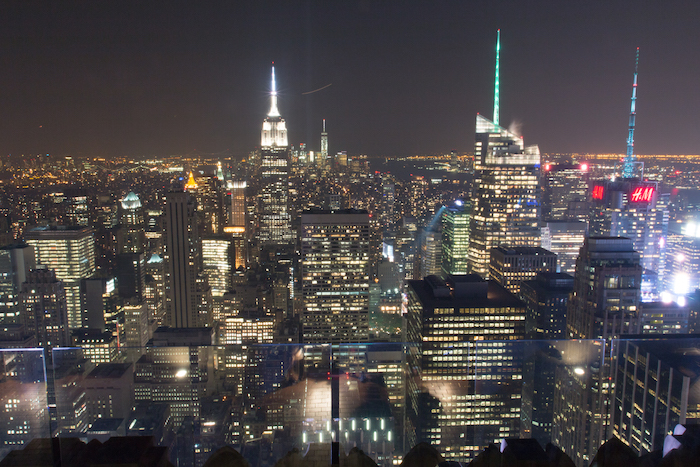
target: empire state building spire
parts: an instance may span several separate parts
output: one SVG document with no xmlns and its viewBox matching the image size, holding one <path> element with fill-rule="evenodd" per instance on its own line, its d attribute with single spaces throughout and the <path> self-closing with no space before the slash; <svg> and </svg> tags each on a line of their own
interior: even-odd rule
<svg viewBox="0 0 700 467">
<path fill-rule="evenodd" d="M 287 148 L 288 144 L 287 132 L 285 120 L 281 118 L 277 105 L 277 96 L 275 74 L 274 66 L 273 65 L 271 77 L 271 92 L 270 94 L 271 102 L 270 110 L 263 122 L 261 137 L 261 147 L 264 149 L 277 149 Z"/>
<path fill-rule="evenodd" d="M 277 104 L 277 96 L 275 74 L 275 70 L 273 65 L 272 69 L 271 80 L 271 107 L 267 117 L 279 117 L 281 116 L 278 109 Z"/>
</svg>

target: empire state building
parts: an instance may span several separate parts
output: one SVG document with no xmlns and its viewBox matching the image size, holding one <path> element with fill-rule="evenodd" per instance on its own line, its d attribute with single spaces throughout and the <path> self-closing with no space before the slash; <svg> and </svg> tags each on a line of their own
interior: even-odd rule
<svg viewBox="0 0 700 467">
<path fill-rule="evenodd" d="M 263 122 L 261 136 L 261 158 L 260 177 L 261 187 L 258 197 L 258 238 L 260 246 L 274 246 L 291 244 L 293 240 L 293 233 L 291 227 L 291 217 L 289 213 L 289 155 L 286 121 L 282 119 L 277 106 L 277 96 L 274 66 L 272 68 L 271 93 L 271 107 Z"/>
</svg>

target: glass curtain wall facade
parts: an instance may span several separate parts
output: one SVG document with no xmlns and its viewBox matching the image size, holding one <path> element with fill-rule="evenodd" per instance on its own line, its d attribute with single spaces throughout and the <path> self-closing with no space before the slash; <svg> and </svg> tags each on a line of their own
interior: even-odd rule
<svg viewBox="0 0 700 467">
<path fill-rule="evenodd" d="M 56 227 L 39 227 L 26 232 L 26 242 L 34 247 L 36 264 L 55 271 L 57 279 L 63 282 L 65 288 L 68 314 L 68 324 L 70 329 L 78 329 L 85 325 L 81 310 L 81 301 L 80 280 L 92 277 L 95 273 L 95 241 L 92 229 L 85 227 L 77 227 L 60 226 Z"/>
<path fill-rule="evenodd" d="M 476 122 L 474 201 L 470 226 L 470 235 L 469 258 L 471 272 L 487 278 L 489 271 L 489 257 L 491 248 L 504 244 L 511 246 L 540 246 L 540 202 L 541 192 L 539 186 L 540 164 L 540 153 L 537 145 L 525 147 L 522 137 L 510 132 L 480 115 L 477 115 Z"/>
<path fill-rule="evenodd" d="M 369 251 L 370 235 L 369 216 L 366 211 L 347 210 L 334 212 L 324 211 L 303 213 L 301 221 L 301 270 L 304 307 L 302 313 L 303 341 L 310 343 L 340 343 L 368 341 L 369 335 Z"/>
</svg>

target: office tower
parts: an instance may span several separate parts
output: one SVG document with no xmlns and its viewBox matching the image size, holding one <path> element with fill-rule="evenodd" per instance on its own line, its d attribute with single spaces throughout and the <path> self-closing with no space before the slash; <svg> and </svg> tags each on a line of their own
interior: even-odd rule
<svg viewBox="0 0 700 467">
<path fill-rule="evenodd" d="M 409 182 L 408 191 L 408 213 L 411 217 L 415 217 L 417 219 L 424 219 L 428 214 L 429 207 L 427 200 L 426 192 L 428 188 L 428 183 L 424 176 L 413 176 Z"/>
<path fill-rule="evenodd" d="M 143 207 L 139 198 L 134 192 L 130 192 L 121 200 L 120 221 L 121 228 L 118 243 L 118 254 L 133 253 L 140 253 L 144 251 L 145 245 L 145 224 Z"/>
<path fill-rule="evenodd" d="M 173 424 L 176 431 L 187 417 L 193 417 L 193 421 L 198 421 L 201 413 L 201 399 L 206 395 L 212 367 L 210 350 L 213 328 L 171 328 L 161 327 L 156 330 L 148 343 L 145 355 L 141 356 L 135 364 L 134 377 L 134 403 L 168 403 Z"/>
<path fill-rule="evenodd" d="M 146 213 L 146 230 L 145 234 L 146 240 L 146 246 L 147 252 L 162 255 L 163 251 L 163 211 L 159 210 L 148 210 Z"/>
<path fill-rule="evenodd" d="M 511 247 L 540 245 L 540 198 L 539 181 L 540 155 L 538 146 L 525 146 L 522 138 L 490 121 L 481 115 L 477 115 L 476 123 L 475 170 L 475 191 L 470 230 L 469 260 L 471 267 L 471 271 L 484 277 L 488 276 L 490 249 L 506 243 Z"/>
<path fill-rule="evenodd" d="M 520 286 L 520 297 L 527 305 L 526 328 L 528 338 L 537 339 L 566 339 L 566 313 L 569 296 L 574 286 L 574 277 L 566 273 L 540 272 L 532 279 L 523 281 Z"/>
<path fill-rule="evenodd" d="M 33 246 L 19 244 L 17 245 L 11 245 L 0 248 L 0 323 L 5 324 L 19 323 L 19 292 L 22 283 L 26 280 L 26 276 L 30 269 L 34 269 L 36 266 Z"/>
<path fill-rule="evenodd" d="M 80 288 L 84 322 L 84 328 L 102 331 L 109 331 L 118 337 L 118 330 L 122 323 L 119 321 L 120 307 L 121 301 L 118 296 L 117 290 L 115 285 L 117 281 L 114 277 L 108 279 L 95 277 L 81 280 Z"/>
<path fill-rule="evenodd" d="M 25 349 L 14 351 L 4 349 L 0 354 L 0 408 L 0 455 L 3 465 L 14 465 L 21 464 L 16 453 L 9 451 L 28 445 L 40 438 L 49 436 L 51 431 L 48 413 L 46 374 L 44 372 L 46 358 L 42 349 Z M 40 463 L 35 455 L 32 461 L 26 463 L 36 465 Z"/>
<path fill-rule="evenodd" d="M 81 384 L 85 392 L 86 407 L 88 422 L 92 423 L 99 419 L 123 419 L 125 423 L 128 419 L 133 405 L 134 393 L 134 363 L 115 363 L 100 364 L 87 374 Z"/>
<path fill-rule="evenodd" d="M 393 229 L 396 222 L 395 213 L 395 200 L 396 196 L 395 191 L 395 183 L 389 179 L 384 179 L 382 182 L 382 211 L 380 212 L 380 216 L 384 229 Z"/>
<path fill-rule="evenodd" d="M 299 145 L 298 156 L 298 162 L 300 166 L 305 166 L 309 165 L 308 154 L 305 143 L 300 143 Z"/>
<path fill-rule="evenodd" d="M 406 282 L 407 340 L 418 345 L 410 348 L 407 357 L 408 368 L 418 372 L 418 387 L 411 391 L 411 377 L 407 382 L 407 417 L 419 433 L 418 438 L 441 446 L 441 451 L 447 460 L 463 460 L 475 457 L 483 448 L 481 443 L 499 439 L 519 437 L 522 381 L 522 353 L 517 343 L 510 341 L 525 338 L 525 304 L 495 281 L 486 281 L 475 275 L 449 276 L 445 281 L 436 276 Z M 418 410 L 427 404 L 428 410 Z"/>
<path fill-rule="evenodd" d="M 664 290 L 677 294 L 686 294 L 700 287 L 700 230 L 694 222 L 688 222 L 681 227 L 680 231 L 676 228 L 668 234 L 666 246 L 666 273 L 664 279 Z"/>
<path fill-rule="evenodd" d="M 580 221 L 548 221 L 543 224 L 542 230 L 542 248 L 548 250 L 557 255 L 557 271 L 573 275 L 575 271 L 575 265 L 580 249 L 583 245 L 587 232 L 587 223 Z"/>
<path fill-rule="evenodd" d="M 589 237 L 582 248 L 577 262 L 574 289 L 574 293 L 569 302 L 567 314 L 567 332 L 569 338 L 580 339 L 607 339 L 630 333 L 630 326 L 634 326 L 639 311 L 642 269 L 639 254 L 634 250 L 632 240 L 627 238 L 613 237 Z"/>
<path fill-rule="evenodd" d="M 590 236 L 620 236 L 632 239 L 634 250 L 640 253 L 642 268 L 657 272 L 658 276 L 664 277 L 665 255 L 665 241 L 668 231 L 668 194 L 659 193 L 657 184 L 653 182 L 641 182 L 634 180 L 613 181 L 593 181 L 591 195 L 592 208 L 590 212 L 589 231 Z"/>
<path fill-rule="evenodd" d="M 67 189 L 64 194 L 65 216 L 65 225 L 85 227 L 90 226 L 90 209 L 88 195 L 84 189 Z"/>
<path fill-rule="evenodd" d="M 202 327 L 210 324 L 211 292 L 206 279 L 202 272 L 201 242 L 198 230 L 198 221 L 195 203 L 188 192 L 172 192 L 167 194 L 164 224 L 165 247 L 164 266 L 165 305 L 165 325 L 176 328 Z"/>
<path fill-rule="evenodd" d="M 58 278 L 54 270 L 46 269 L 35 269 L 29 271 L 26 276 L 26 281 L 22 284 L 19 295 L 20 317 L 27 331 L 35 335 L 37 339 L 37 345 L 47 348 L 63 346 L 70 346 L 70 335 L 68 315 L 66 303 L 66 294 L 63 283 Z"/>
<path fill-rule="evenodd" d="M 657 302 L 646 302 L 641 304 L 636 334 L 687 334 L 691 333 L 693 314 L 698 314 L 693 311 L 689 300 L 682 296 L 678 297 L 676 301 L 671 300 L 673 297 L 668 294 L 662 294 L 665 301 Z"/>
<path fill-rule="evenodd" d="M 144 293 L 144 299 L 147 304 L 149 312 L 149 321 L 155 321 L 159 324 L 163 324 L 165 308 L 164 299 L 164 265 L 163 260 L 158 254 L 152 254 L 146 264 L 146 277 Z"/>
<path fill-rule="evenodd" d="M 301 214 L 301 283 L 304 306 L 302 314 L 303 342 L 312 343 L 343 343 L 368 341 L 369 328 L 368 298 L 369 290 L 369 243 L 370 239 L 369 216 L 366 211 L 347 210 L 343 211 L 311 211 Z"/>
<path fill-rule="evenodd" d="M 118 358 L 119 342 L 118 337 L 111 332 L 104 332 L 97 329 L 79 329 L 71 332 L 71 346 L 81 348 L 84 356 L 94 364 L 109 363 L 114 361 Z"/>
<path fill-rule="evenodd" d="M 343 169 L 347 168 L 348 164 L 348 158 L 347 151 L 341 151 L 337 153 L 335 157 L 338 168 Z"/>
<path fill-rule="evenodd" d="M 203 271 L 208 278 L 209 283 L 213 297 L 220 297 L 229 290 L 232 284 L 232 242 L 230 238 L 223 236 L 217 237 L 208 237 L 202 238 L 202 249 Z"/>
<path fill-rule="evenodd" d="M 118 202 L 115 196 L 111 194 L 104 195 L 97 195 L 96 204 L 92 214 L 94 218 L 92 222 L 93 228 L 103 231 L 107 231 L 116 227 L 119 223 Z"/>
<path fill-rule="evenodd" d="M 469 234 L 471 211 L 471 203 L 460 200 L 456 200 L 451 206 L 447 206 L 442 212 L 441 220 L 442 224 L 442 273 L 445 275 L 460 275 L 467 274 L 468 270 L 468 258 Z"/>
<path fill-rule="evenodd" d="M 145 288 L 146 264 L 145 253 L 142 252 L 138 253 L 124 253 L 116 256 L 116 268 L 115 273 L 117 278 L 118 290 L 119 296 L 125 299 L 142 299 Z"/>
<path fill-rule="evenodd" d="M 124 344 L 129 361 L 136 361 L 140 356 L 144 354 L 146 345 L 151 336 L 148 317 L 148 305 L 144 302 L 132 301 L 132 302 L 124 304 L 123 308 L 124 318 L 125 340 Z"/>
<path fill-rule="evenodd" d="M 321 161 L 321 166 L 327 166 L 329 162 L 328 141 L 328 135 L 326 131 L 326 122 L 323 118 L 323 129 L 321 135 L 320 149 L 320 153 L 319 157 Z"/>
<path fill-rule="evenodd" d="M 489 277 L 516 295 L 520 293 L 520 285 L 523 281 L 534 279 L 538 273 L 547 272 L 556 272 L 557 260 L 557 255 L 540 247 L 517 247 L 499 246 L 491 250 Z"/>
<path fill-rule="evenodd" d="M 233 266 L 234 270 L 241 268 L 245 269 L 247 264 L 247 244 L 246 199 L 245 194 L 247 186 L 247 182 L 243 181 L 232 181 L 228 180 L 227 185 L 231 198 L 231 203 L 228 226 L 224 228 L 224 233 L 231 235 L 233 242 Z"/>
<path fill-rule="evenodd" d="M 700 404 L 700 388 L 696 372 L 690 369 L 697 369 L 697 355 L 688 351 L 687 340 L 667 338 L 659 341 L 651 340 L 640 341 L 626 340 L 617 343 L 612 375 L 615 391 L 612 407 L 611 428 L 612 434 L 629 446 L 639 456 L 654 451 L 663 450 L 666 435 L 674 431 L 677 424 L 694 423 L 690 420 L 697 420 L 697 408 Z"/>
<path fill-rule="evenodd" d="M 403 218 L 399 227 L 396 238 L 395 253 L 396 262 L 398 263 L 399 269 L 402 279 L 413 279 L 417 277 L 416 260 L 416 251 L 420 248 L 417 244 L 416 237 L 417 227 L 415 219 L 411 218 Z"/>
<path fill-rule="evenodd" d="M 557 369 L 557 390 L 554 403 L 554 422 L 552 432 L 552 440 L 577 462 L 589 462 L 607 437 L 605 429 L 609 424 L 610 411 L 608 402 L 613 392 L 613 387 L 607 377 L 611 368 L 610 340 L 637 331 L 640 300 L 642 268 L 639 255 L 634 249 L 632 239 L 615 237 L 588 237 L 582 248 L 576 266 L 573 291 L 570 297 L 567 309 L 567 335 L 573 339 L 601 339 L 592 342 L 603 360 L 584 368 L 579 365 L 568 365 Z"/>
<path fill-rule="evenodd" d="M 566 308 L 569 296 L 573 289 L 574 278 L 566 273 L 540 272 L 534 279 L 523 281 L 520 287 L 520 296 L 526 305 L 526 334 L 529 339 L 539 339 L 527 344 L 524 367 L 522 405 L 522 430 L 544 445 L 551 441 L 554 412 L 552 401 L 554 399 L 557 361 L 556 340 L 566 339 Z"/>
<path fill-rule="evenodd" d="M 432 275 L 440 275 L 442 272 L 442 235 L 439 224 L 423 231 L 418 240 L 420 242 L 419 249 L 419 256 L 416 258 L 419 262 L 418 266 L 419 276 L 422 278 Z"/>
<path fill-rule="evenodd" d="M 275 321 L 273 317 L 263 316 L 256 312 L 249 312 L 227 313 L 222 318 L 219 324 L 217 338 L 217 345 L 224 345 L 247 344 L 269 344 L 274 342 L 274 329 Z"/>
<path fill-rule="evenodd" d="M 272 71 L 271 106 L 270 110 L 263 122 L 261 137 L 261 161 L 259 181 L 261 186 L 258 196 L 258 238 L 260 246 L 274 246 L 287 245 L 293 243 L 293 233 L 291 229 L 291 216 L 289 210 L 289 154 L 286 121 L 281 118 L 277 105 L 277 97 L 275 77 L 273 66 Z"/>
<path fill-rule="evenodd" d="M 94 235 L 92 229 L 86 227 L 70 226 L 52 226 L 50 227 L 37 227 L 29 230 L 25 236 L 26 242 L 34 247 L 36 264 L 54 270 L 57 279 L 63 282 L 67 303 L 69 329 L 77 329 L 84 326 L 84 319 L 82 315 L 80 297 L 80 279 L 91 278 L 95 273 L 95 248 Z"/>
<path fill-rule="evenodd" d="M 200 235 L 215 235 L 220 233 L 223 229 L 223 200 L 222 193 L 219 187 L 222 183 L 217 178 L 209 176 L 194 177 L 193 172 L 190 172 L 187 183 L 185 185 L 184 189 L 192 195 L 196 199 L 199 229 Z"/>
<path fill-rule="evenodd" d="M 566 165 L 544 164 L 542 191 L 542 219 L 546 221 L 577 221 L 588 222 L 589 210 L 588 163 L 582 163 L 578 165 Z"/>
<path fill-rule="evenodd" d="M 477 113 L 474 159 L 475 176 L 474 181 L 474 202 L 470 224 L 469 260 L 471 272 L 487 278 L 489 271 L 490 249 L 506 243 L 512 247 L 521 246 L 540 246 L 540 233 L 539 229 L 541 193 L 539 188 L 540 154 L 538 146 L 534 145 L 525 147 L 522 137 L 500 126 L 499 112 L 500 108 L 499 86 L 500 34 L 500 29 L 497 37 L 494 89 L 494 103 L 493 122 Z"/>
<path fill-rule="evenodd" d="M 341 195 L 337 194 L 330 193 L 325 196 L 324 205 L 324 209 L 328 210 L 335 211 L 343 209 L 343 199 Z"/>
<path fill-rule="evenodd" d="M 119 294 L 123 299 L 142 298 L 145 285 L 145 246 L 146 242 L 144 212 L 139 198 L 135 193 L 129 192 L 121 202 L 120 217 L 120 226 L 117 236 L 117 253 L 115 261 L 116 265 L 116 274 Z"/>
</svg>

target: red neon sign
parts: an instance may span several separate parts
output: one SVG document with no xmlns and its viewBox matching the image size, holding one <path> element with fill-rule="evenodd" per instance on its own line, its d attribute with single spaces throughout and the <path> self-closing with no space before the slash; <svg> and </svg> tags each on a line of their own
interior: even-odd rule
<svg viewBox="0 0 700 467">
<path fill-rule="evenodd" d="M 599 185 L 595 185 L 593 189 L 592 194 L 592 198 L 597 200 L 601 200 L 603 199 L 604 191 L 604 186 Z"/>
<path fill-rule="evenodd" d="M 654 191 L 654 187 L 650 186 L 641 186 L 635 188 L 630 195 L 630 200 L 633 202 L 651 202 Z"/>
</svg>

